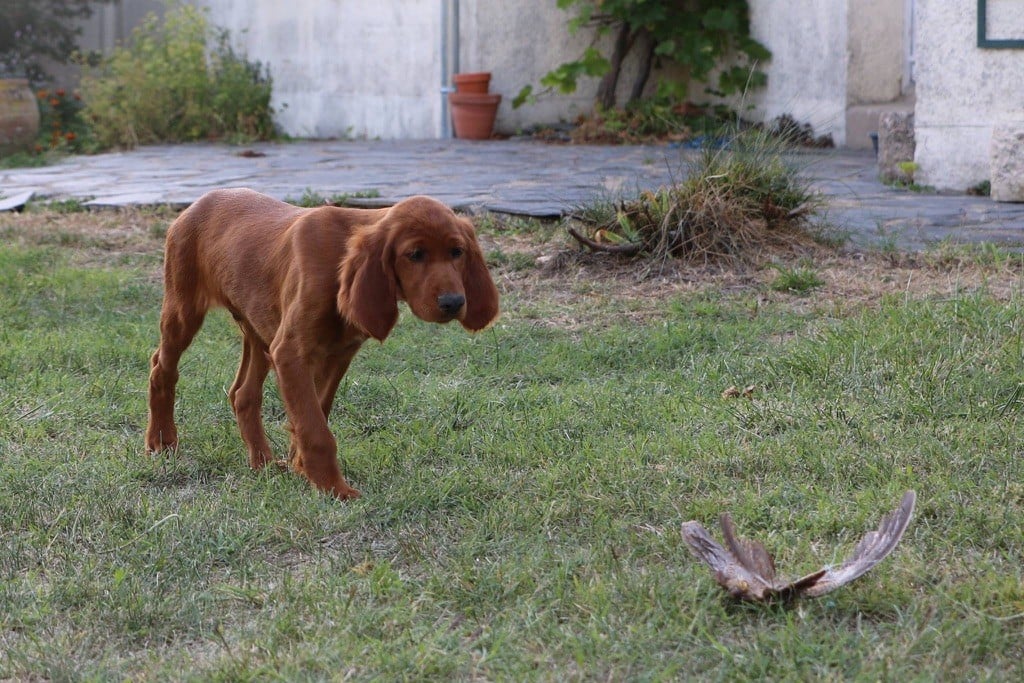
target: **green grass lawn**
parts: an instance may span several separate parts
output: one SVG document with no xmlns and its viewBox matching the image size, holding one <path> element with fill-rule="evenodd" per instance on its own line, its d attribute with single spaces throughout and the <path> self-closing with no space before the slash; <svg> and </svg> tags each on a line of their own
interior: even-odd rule
<svg viewBox="0 0 1024 683">
<path fill-rule="evenodd" d="M 251 473 L 226 396 L 240 353 L 237 333 L 224 314 L 212 315 L 182 363 L 178 410 L 182 449 L 173 457 L 143 453 L 148 357 L 157 342 L 159 219 L 127 218 L 123 230 L 144 236 L 133 248 L 66 227 L 95 218 L 73 216 L 27 240 L 16 220 L 0 218 L 0 680 L 617 680 L 1013 680 L 1024 674 L 1024 460 L 1021 456 L 1024 397 L 1024 322 L 1019 275 L 1005 288 L 953 285 L 939 294 L 887 294 L 856 304 L 773 291 L 767 284 L 673 290 L 643 301 L 577 280 L 544 281 L 524 258 L 508 259 L 520 269 L 500 278 L 505 314 L 495 327 L 474 337 L 403 315 L 391 339 L 364 347 L 342 385 L 332 419 L 346 476 L 365 496 L 349 504 L 329 500 L 292 473 Z M 691 556 L 678 529 L 693 518 L 713 528 L 719 512 L 730 510 L 741 534 L 764 540 L 785 576 L 839 561 L 909 487 L 919 492 L 916 516 L 895 553 L 865 577 L 833 594 L 786 609 L 733 603 Z M 265 413 L 273 445 L 284 451 L 283 409 L 272 381 L 268 382 Z M 751 399 L 722 397 L 732 385 L 755 387 Z"/>
</svg>

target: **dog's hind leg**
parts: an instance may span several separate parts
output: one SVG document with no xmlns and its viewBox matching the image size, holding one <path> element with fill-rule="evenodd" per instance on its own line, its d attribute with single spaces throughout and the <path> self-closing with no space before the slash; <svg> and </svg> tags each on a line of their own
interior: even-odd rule
<svg viewBox="0 0 1024 683">
<path fill-rule="evenodd" d="M 242 438 L 247 446 L 250 466 L 254 469 L 260 469 L 273 460 L 271 448 L 267 439 L 261 415 L 263 386 L 270 367 L 265 346 L 258 340 L 254 334 L 243 327 L 244 337 L 242 359 L 234 382 L 229 392 L 229 398 L 237 419 Z"/>
</svg>

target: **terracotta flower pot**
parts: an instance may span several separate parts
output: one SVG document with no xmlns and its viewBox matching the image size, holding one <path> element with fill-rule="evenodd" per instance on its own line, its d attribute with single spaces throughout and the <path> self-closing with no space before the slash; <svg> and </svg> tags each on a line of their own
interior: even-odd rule
<svg viewBox="0 0 1024 683">
<path fill-rule="evenodd" d="M 38 105 L 26 79 L 0 79 L 0 155 L 5 155 L 16 151 L 30 149 L 39 132 L 40 116 Z"/>
<path fill-rule="evenodd" d="M 501 95 L 495 94 L 461 93 L 449 93 L 449 104 L 456 138 L 478 140 L 489 139 L 492 133 L 498 107 L 501 100 Z"/>
<path fill-rule="evenodd" d="M 453 75 L 453 81 L 456 88 L 456 92 L 470 94 L 486 94 L 489 90 L 489 84 L 491 77 L 491 72 L 469 72 L 465 73 L 458 73 Z"/>
</svg>

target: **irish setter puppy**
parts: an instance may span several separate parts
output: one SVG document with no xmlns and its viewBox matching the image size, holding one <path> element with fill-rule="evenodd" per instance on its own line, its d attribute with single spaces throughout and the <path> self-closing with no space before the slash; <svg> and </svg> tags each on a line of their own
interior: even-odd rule
<svg viewBox="0 0 1024 683">
<path fill-rule="evenodd" d="M 465 329 L 478 332 L 498 317 L 498 294 L 469 221 L 455 215 L 448 207 L 429 197 L 413 197 L 386 209 L 300 208 L 247 189 L 222 189 L 204 195 L 178 217 L 167 232 L 164 269 L 165 289 L 160 324 L 160 343 L 151 360 L 146 447 L 151 452 L 178 448 L 174 406 L 179 359 L 200 327 L 208 310 L 220 306 L 229 311 L 243 332 L 242 361 L 228 395 L 254 470 L 274 460 L 261 420 L 262 388 L 269 370 L 274 369 L 289 421 L 291 467 L 320 489 L 344 500 L 361 495 L 342 476 L 336 458 L 336 441 L 329 428 L 328 417 L 337 388 L 356 352 L 369 337 L 383 342 L 399 318 L 398 301 L 405 301 L 415 316 L 435 324 L 458 320 Z"/>
</svg>

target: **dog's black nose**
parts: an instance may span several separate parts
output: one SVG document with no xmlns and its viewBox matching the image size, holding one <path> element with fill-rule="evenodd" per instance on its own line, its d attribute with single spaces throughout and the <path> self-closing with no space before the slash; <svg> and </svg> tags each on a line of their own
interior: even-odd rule
<svg viewBox="0 0 1024 683">
<path fill-rule="evenodd" d="M 437 300 L 440 310 L 447 315 L 456 315 L 461 309 L 465 303 L 465 297 L 461 294 L 449 293 L 440 295 Z"/>
</svg>

